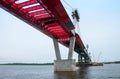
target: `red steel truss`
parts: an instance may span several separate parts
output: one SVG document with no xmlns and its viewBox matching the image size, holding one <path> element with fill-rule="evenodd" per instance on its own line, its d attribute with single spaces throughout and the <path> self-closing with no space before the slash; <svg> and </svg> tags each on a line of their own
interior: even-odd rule
<svg viewBox="0 0 120 79">
<path fill-rule="evenodd" d="M 64 45 L 68 47 L 69 46 L 70 38 L 74 34 L 70 31 L 74 29 L 75 29 L 75 28 L 69 17 L 66 12 L 60 1 L 61 0 L 0 0 L 0 7 L 4 9 L 15 16 L 27 23 L 31 25 L 35 28 L 37 29 L 48 36 L 52 38 L 54 38 L 58 39 L 59 42 Z M 85 47 L 79 35 L 76 33 L 75 37 L 76 37 L 75 45 L 75 49 L 74 50 L 80 54 L 82 52 L 84 52 Z"/>
</svg>

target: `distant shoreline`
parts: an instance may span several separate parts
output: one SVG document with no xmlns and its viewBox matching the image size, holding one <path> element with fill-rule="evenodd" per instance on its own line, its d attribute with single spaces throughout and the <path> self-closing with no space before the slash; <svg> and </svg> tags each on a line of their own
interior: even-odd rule
<svg viewBox="0 0 120 79">
<path fill-rule="evenodd" d="M 54 65 L 54 63 L 1 63 L 0 65 L 32 65 L 36 66 L 45 65 Z M 120 64 L 120 61 L 115 61 L 113 62 L 101 62 L 104 64 Z"/>
<path fill-rule="evenodd" d="M 35 66 L 42 65 L 54 65 L 54 63 L 7 63 L 3 64 L 0 64 L 1 65 L 37 65 Z"/>
<path fill-rule="evenodd" d="M 115 61 L 113 62 L 103 62 L 103 64 L 120 64 L 120 61 Z"/>
</svg>

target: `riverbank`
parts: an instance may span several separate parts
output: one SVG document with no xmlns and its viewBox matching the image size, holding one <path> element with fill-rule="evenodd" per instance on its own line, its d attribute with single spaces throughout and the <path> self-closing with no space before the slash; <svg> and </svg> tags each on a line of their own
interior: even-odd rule
<svg viewBox="0 0 120 79">
<path fill-rule="evenodd" d="M 54 65 L 54 63 L 1 63 L 0 65 L 37 65 L 35 66 L 40 65 Z M 120 64 L 120 61 L 114 61 L 112 62 L 101 62 L 104 64 Z"/>
<path fill-rule="evenodd" d="M 112 62 L 103 62 L 103 64 L 120 64 L 120 61 L 114 61 Z"/>
<path fill-rule="evenodd" d="M 37 65 L 35 66 L 40 65 L 54 65 L 54 63 L 3 63 L 5 64 L 0 64 L 1 65 Z"/>
</svg>

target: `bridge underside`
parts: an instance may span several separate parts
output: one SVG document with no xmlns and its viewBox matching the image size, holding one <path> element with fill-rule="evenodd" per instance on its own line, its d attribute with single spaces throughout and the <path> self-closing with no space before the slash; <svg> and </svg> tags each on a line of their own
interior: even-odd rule
<svg viewBox="0 0 120 79">
<path fill-rule="evenodd" d="M 18 18 L 22 20 L 27 23 L 33 27 L 37 29 L 41 32 L 45 34 L 53 39 L 57 39 L 57 43 L 58 42 L 67 47 L 71 46 L 71 48 L 81 56 L 87 59 L 90 59 L 86 51 L 85 52 L 85 47 L 80 37 L 77 33 L 71 31 L 75 29 L 75 28 L 72 22 L 66 12 L 63 6 L 60 1 L 61 0 L 0 0 L 0 7 L 12 14 Z M 70 39 L 71 41 L 71 37 L 74 37 L 75 41 L 74 43 L 75 43 L 73 47 L 69 44 L 71 44 Z M 71 58 L 70 56 L 68 59 Z"/>
</svg>

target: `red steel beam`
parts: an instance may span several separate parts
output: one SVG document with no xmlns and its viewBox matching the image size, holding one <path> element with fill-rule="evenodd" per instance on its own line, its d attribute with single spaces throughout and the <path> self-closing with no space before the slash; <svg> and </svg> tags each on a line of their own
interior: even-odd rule
<svg viewBox="0 0 120 79">
<path fill-rule="evenodd" d="M 72 29 L 73 31 L 74 27 L 64 8 L 61 3 L 60 0 L 31 0 L 20 3 L 15 3 L 15 0 L 0 0 L 0 7 L 1 7 L 15 16 L 27 23 L 31 25 L 35 28 L 37 29 L 48 36 L 52 38 L 58 38 L 59 42 L 64 45 L 68 47 L 69 47 L 69 40 L 70 42 L 69 38 L 73 35 L 71 31 Z M 85 49 L 85 47 L 81 39 L 78 35 L 76 35 L 75 48 L 79 48 L 83 50 Z M 39 3 L 39 5 L 31 6 L 32 5 L 37 3 Z M 41 9 L 43 10 L 37 11 L 34 10 L 38 10 Z M 27 6 L 27 8 L 23 8 L 25 7 Z"/>
</svg>

